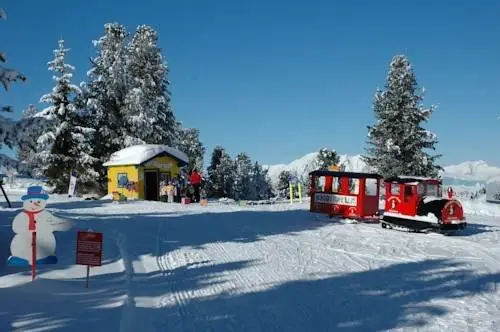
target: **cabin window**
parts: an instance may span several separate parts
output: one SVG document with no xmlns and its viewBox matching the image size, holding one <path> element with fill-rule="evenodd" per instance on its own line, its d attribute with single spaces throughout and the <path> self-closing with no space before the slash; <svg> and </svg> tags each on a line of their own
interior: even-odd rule
<svg viewBox="0 0 500 332">
<path fill-rule="evenodd" d="M 438 186 L 435 184 L 427 184 L 426 193 L 429 196 L 438 196 Z"/>
<path fill-rule="evenodd" d="M 354 195 L 358 195 L 359 193 L 359 179 L 355 178 L 349 178 L 349 193 Z"/>
<path fill-rule="evenodd" d="M 160 181 L 161 182 L 165 182 L 163 183 L 168 184 L 168 180 L 169 182 L 171 179 L 171 173 L 169 172 L 161 172 L 159 173 Z"/>
<path fill-rule="evenodd" d="M 126 188 L 126 187 L 128 183 L 128 174 L 126 173 L 118 173 L 117 176 L 117 180 L 118 188 Z"/>
<path fill-rule="evenodd" d="M 374 178 L 366 178 L 365 181 L 365 195 L 368 196 L 376 196 L 377 194 L 377 192 L 378 180 Z"/>
<path fill-rule="evenodd" d="M 400 192 L 400 184 L 398 183 L 391 183 L 391 195 L 398 196 L 399 196 Z"/>
<path fill-rule="evenodd" d="M 332 192 L 334 193 L 338 193 L 340 190 L 340 178 L 336 177 L 333 177 L 332 182 Z"/>
</svg>

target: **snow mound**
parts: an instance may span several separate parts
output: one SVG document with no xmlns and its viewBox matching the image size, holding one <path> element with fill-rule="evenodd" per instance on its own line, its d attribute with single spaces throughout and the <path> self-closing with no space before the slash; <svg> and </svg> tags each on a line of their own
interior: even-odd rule
<svg viewBox="0 0 500 332">
<path fill-rule="evenodd" d="M 107 166 L 130 165 L 139 165 L 149 160 L 162 153 L 166 153 L 185 163 L 189 162 L 188 156 L 183 152 L 171 147 L 165 145 L 147 144 L 142 144 L 125 148 L 112 154 L 110 160 L 102 165 Z"/>
</svg>

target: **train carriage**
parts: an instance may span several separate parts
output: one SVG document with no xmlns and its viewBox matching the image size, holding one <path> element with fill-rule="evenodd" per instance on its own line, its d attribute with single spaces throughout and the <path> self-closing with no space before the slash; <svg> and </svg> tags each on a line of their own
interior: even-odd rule
<svg viewBox="0 0 500 332">
<path fill-rule="evenodd" d="M 379 174 L 323 170 L 317 170 L 309 173 L 311 178 L 310 197 L 310 212 L 326 213 L 331 217 L 337 217 L 353 219 L 364 221 L 373 221 L 378 222 L 378 217 L 380 190 L 380 182 L 382 178 Z"/>
</svg>

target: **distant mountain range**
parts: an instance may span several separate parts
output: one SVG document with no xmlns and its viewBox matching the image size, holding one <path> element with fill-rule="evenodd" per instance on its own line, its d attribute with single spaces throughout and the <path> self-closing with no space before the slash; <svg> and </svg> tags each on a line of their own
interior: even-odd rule
<svg viewBox="0 0 500 332">
<path fill-rule="evenodd" d="M 489 179 L 496 177 L 500 177 L 500 168 L 488 165 L 485 161 L 480 160 L 478 161 L 467 161 L 454 165 L 445 166 L 445 171 L 441 174 L 445 184 L 454 185 L 475 186 L 479 184 L 483 184 Z M 317 151 L 306 155 L 287 164 L 264 165 L 267 169 L 273 185 L 277 184 L 281 171 L 288 170 L 302 178 L 307 177 L 309 172 L 317 169 L 315 162 L 317 155 Z M 370 167 L 363 162 L 360 155 L 349 156 L 347 155 L 340 155 L 340 163 L 345 165 L 347 171 L 370 172 Z M 19 168 L 19 162 L 5 154 L 0 154 L 0 173 L 5 174 L 6 169 L 9 164 L 15 168 Z"/>
<path fill-rule="evenodd" d="M 488 165 L 485 161 L 466 161 L 456 165 L 443 166 L 445 170 L 441 175 L 445 184 L 454 185 L 474 186 L 479 184 L 483 184 L 489 179 L 495 177 L 500 176 L 500 168 Z M 317 168 L 315 162 L 317 155 L 317 151 L 306 155 L 287 164 L 264 165 L 267 169 L 273 185 L 278 184 L 279 175 L 282 171 L 286 170 L 296 174 L 300 177 L 307 177 L 307 174 Z M 347 171 L 366 172 L 370 172 L 370 167 L 363 162 L 360 155 L 349 156 L 347 155 L 340 155 L 340 163 L 345 165 Z"/>
</svg>

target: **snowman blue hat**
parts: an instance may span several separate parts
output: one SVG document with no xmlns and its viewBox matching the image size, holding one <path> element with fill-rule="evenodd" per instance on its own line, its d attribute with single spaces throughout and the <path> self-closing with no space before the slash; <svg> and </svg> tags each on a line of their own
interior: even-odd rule
<svg viewBox="0 0 500 332">
<path fill-rule="evenodd" d="M 47 193 L 43 190 L 42 186 L 31 186 L 27 188 L 27 194 L 22 196 L 21 199 L 23 201 L 31 199 L 38 199 L 47 200 L 49 197 Z"/>
</svg>

